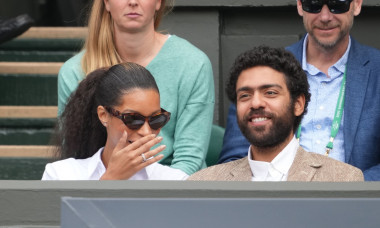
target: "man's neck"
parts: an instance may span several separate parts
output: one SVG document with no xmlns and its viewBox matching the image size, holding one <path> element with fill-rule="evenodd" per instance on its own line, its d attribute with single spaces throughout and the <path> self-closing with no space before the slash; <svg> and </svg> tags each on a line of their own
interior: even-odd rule
<svg viewBox="0 0 380 228">
<path fill-rule="evenodd" d="M 326 48 L 316 43 L 316 41 L 309 36 L 308 39 L 306 53 L 306 59 L 308 63 L 314 66 L 324 73 L 328 76 L 328 69 L 333 65 L 343 56 L 347 49 L 349 42 L 349 36 L 346 37 L 334 46 L 330 48 Z"/>
<path fill-rule="evenodd" d="M 270 162 L 290 143 L 294 136 L 294 134 L 292 133 L 281 143 L 272 147 L 264 147 L 266 148 L 261 147 L 257 147 L 253 145 L 251 145 L 251 155 L 253 160 L 259 161 Z"/>
</svg>

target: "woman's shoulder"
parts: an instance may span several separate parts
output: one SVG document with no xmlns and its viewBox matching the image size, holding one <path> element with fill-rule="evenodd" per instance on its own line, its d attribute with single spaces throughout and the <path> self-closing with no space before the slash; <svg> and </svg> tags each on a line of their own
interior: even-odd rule
<svg viewBox="0 0 380 228">
<path fill-rule="evenodd" d="M 85 169 L 83 165 L 83 163 L 79 162 L 79 159 L 70 158 L 62 160 L 53 162 L 46 165 L 45 170 L 43 174 L 42 180 L 75 180 L 80 179 L 79 176 L 82 176 L 81 175 Z"/>
<path fill-rule="evenodd" d="M 69 59 L 64 63 L 60 69 L 59 74 L 61 75 L 72 74 L 83 77 L 84 74 L 82 69 L 81 62 L 84 52 L 85 51 L 82 51 L 80 52 Z"/>
<path fill-rule="evenodd" d="M 101 150 L 100 150 L 91 157 L 85 159 L 81 159 L 69 158 L 53 162 L 46 165 L 44 173 L 42 179 L 45 180 L 89 180 L 91 175 L 96 172 L 101 162 L 100 156 Z"/>
<path fill-rule="evenodd" d="M 200 49 L 191 43 L 187 40 L 183 38 L 179 37 L 175 35 L 171 35 L 167 42 L 167 48 L 171 54 L 180 55 L 182 56 L 185 55 L 187 60 L 188 59 L 201 60 L 209 62 L 209 59 L 205 53 Z"/>
</svg>

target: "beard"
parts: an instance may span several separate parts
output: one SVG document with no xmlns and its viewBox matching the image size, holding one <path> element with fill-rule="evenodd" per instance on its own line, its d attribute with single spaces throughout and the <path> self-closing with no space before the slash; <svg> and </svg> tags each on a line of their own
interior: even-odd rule
<svg viewBox="0 0 380 228">
<path fill-rule="evenodd" d="M 309 34 L 309 35 L 316 43 L 319 46 L 325 50 L 330 50 L 337 46 L 337 44 L 341 42 L 346 36 L 346 35 L 349 34 L 344 31 L 340 31 L 339 35 L 338 35 L 337 39 L 333 40 L 329 42 L 323 41 L 316 36 L 311 30 Z"/>
<path fill-rule="evenodd" d="M 353 25 L 354 15 L 352 10 L 350 13 L 350 17 L 348 20 L 347 24 L 341 24 L 341 29 L 339 33 L 335 39 L 334 40 L 326 41 L 323 40 L 322 37 L 318 37 L 314 32 L 312 28 L 307 27 L 304 20 L 304 26 L 306 30 L 317 45 L 325 50 L 329 50 L 333 49 L 340 43 L 344 40 L 344 39 L 349 33 Z M 319 28 L 328 28 L 334 27 L 337 25 L 335 24 L 331 24 L 334 22 L 327 22 L 325 23 L 321 22 L 313 26 L 317 26 Z"/>
<path fill-rule="evenodd" d="M 280 117 L 272 113 L 265 112 L 263 109 L 251 109 L 251 111 L 241 119 L 238 119 L 238 124 L 240 129 L 242 133 L 253 146 L 264 149 L 273 148 L 279 145 L 285 141 L 293 131 L 293 125 L 296 117 L 293 113 L 294 108 L 294 104 L 289 104 L 285 111 Z M 248 124 L 250 116 L 254 115 L 254 114 L 268 117 L 272 122 L 272 126 L 251 126 Z"/>
</svg>

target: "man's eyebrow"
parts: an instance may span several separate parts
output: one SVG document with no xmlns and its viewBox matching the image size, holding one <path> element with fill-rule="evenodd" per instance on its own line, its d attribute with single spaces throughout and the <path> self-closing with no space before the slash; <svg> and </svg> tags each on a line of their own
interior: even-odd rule
<svg viewBox="0 0 380 228">
<path fill-rule="evenodd" d="M 277 84 L 266 84 L 261 86 L 260 86 L 256 88 L 254 87 L 245 86 L 238 89 L 237 90 L 236 92 L 238 93 L 239 92 L 250 91 L 259 90 L 275 87 L 282 89 L 283 87 L 281 85 Z"/>
</svg>

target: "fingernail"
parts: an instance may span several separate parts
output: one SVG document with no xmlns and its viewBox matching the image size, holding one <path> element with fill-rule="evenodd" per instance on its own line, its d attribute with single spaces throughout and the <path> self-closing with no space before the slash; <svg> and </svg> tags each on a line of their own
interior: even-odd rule
<svg viewBox="0 0 380 228">
<path fill-rule="evenodd" d="M 124 129 L 123 136 L 124 137 L 128 136 L 127 135 L 127 133 Z"/>
<path fill-rule="evenodd" d="M 163 138 L 162 136 L 158 136 L 157 138 L 160 142 Z"/>
</svg>

